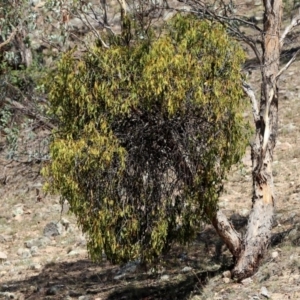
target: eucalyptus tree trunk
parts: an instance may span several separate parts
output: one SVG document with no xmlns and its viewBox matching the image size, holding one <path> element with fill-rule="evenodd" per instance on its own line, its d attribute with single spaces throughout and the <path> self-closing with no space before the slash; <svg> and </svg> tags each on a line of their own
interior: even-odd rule
<svg viewBox="0 0 300 300">
<path fill-rule="evenodd" d="M 254 24 L 252 25 L 261 32 L 261 51 L 257 49 L 254 41 L 245 36 L 238 36 L 239 39 L 247 43 L 251 46 L 260 62 L 261 73 L 262 77 L 260 101 L 258 105 L 254 92 L 248 84 L 244 83 L 244 89 L 251 100 L 256 133 L 255 140 L 251 147 L 253 186 L 252 208 L 249 219 L 246 235 L 242 238 L 234 229 L 232 225 L 220 210 L 210 219 L 213 225 L 220 236 L 224 240 L 235 259 L 235 265 L 232 271 L 232 276 L 239 281 L 253 275 L 259 267 L 260 260 L 262 259 L 270 241 L 275 201 L 272 171 L 273 152 L 275 147 L 276 141 L 278 122 L 278 89 L 277 82 L 282 72 L 289 67 L 295 58 L 295 55 L 283 69 L 279 71 L 279 65 L 281 49 L 285 38 L 289 31 L 295 26 L 300 24 L 300 16 L 292 21 L 291 25 L 286 28 L 282 35 L 280 32 L 282 9 L 282 0 L 263 0 L 264 10 L 263 26 L 262 30 Z M 223 23 L 230 19 L 228 16 L 220 17 L 213 12 L 205 11 L 206 15 Z M 232 33 L 238 32 L 233 28 Z"/>
<path fill-rule="evenodd" d="M 260 104 L 260 111 L 256 110 L 257 104 L 253 103 L 253 112 L 256 130 L 256 137 L 251 149 L 252 165 L 253 187 L 252 210 L 249 219 L 248 227 L 246 235 L 243 241 L 242 249 L 238 257 L 237 262 L 233 271 L 233 277 L 240 280 L 253 274 L 257 269 L 266 249 L 270 241 L 275 202 L 272 169 L 273 153 L 276 141 L 278 122 L 278 90 L 277 83 L 279 72 L 279 63 L 281 46 L 280 43 L 280 32 L 282 8 L 282 1 L 278 0 L 274 1 L 264 0 L 264 9 L 262 51 L 261 71 L 262 75 L 261 95 Z"/>
</svg>

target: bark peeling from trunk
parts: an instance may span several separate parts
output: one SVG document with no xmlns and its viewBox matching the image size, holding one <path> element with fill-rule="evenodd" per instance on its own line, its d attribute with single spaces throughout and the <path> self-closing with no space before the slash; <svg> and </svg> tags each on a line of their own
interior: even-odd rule
<svg viewBox="0 0 300 300">
<path fill-rule="evenodd" d="M 252 146 L 253 188 L 252 210 L 250 216 L 246 235 L 243 241 L 242 249 L 232 273 L 233 277 L 239 281 L 254 274 L 257 270 L 267 248 L 270 242 L 275 202 L 272 169 L 273 153 L 276 141 L 278 122 L 278 99 L 277 76 L 279 71 L 280 45 L 280 33 L 282 1 L 278 0 L 274 1 L 264 0 L 264 5 L 265 9 L 264 18 L 263 43 L 262 47 L 263 53 L 261 70 L 262 78 L 260 109 L 260 117 L 256 124 L 256 137 L 255 142 Z"/>
</svg>

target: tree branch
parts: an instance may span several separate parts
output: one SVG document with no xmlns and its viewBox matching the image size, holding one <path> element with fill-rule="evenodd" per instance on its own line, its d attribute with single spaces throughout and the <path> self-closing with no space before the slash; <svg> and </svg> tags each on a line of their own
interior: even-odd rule
<svg viewBox="0 0 300 300">
<path fill-rule="evenodd" d="M 88 18 L 85 13 L 84 15 L 84 19 L 85 19 L 89 26 L 88 26 L 99 40 L 104 48 L 109 48 L 109 47 L 104 41 L 101 37 L 97 30 L 95 28 L 92 24 L 88 19 Z M 81 20 L 84 22 L 82 16 L 81 18 L 80 13 L 79 15 Z"/>
<path fill-rule="evenodd" d="M 235 16 L 229 16 L 226 14 L 219 14 L 218 10 L 212 10 L 208 8 L 207 4 L 201 1 L 197 0 L 191 0 L 191 4 L 190 4 L 193 9 L 188 11 L 191 13 L 202 16 L 207 19 L 216 20 L 221 24 L 225 26 L 232 36 L 233 35 L 236 39 L 249 45 L 254 52 L 256 56 L 259 61 L 260 65 L 262 65 L 261 54 L 256 44 L 262 44 L 262 40 L 258 38 L 254 38 L 254 39 L 250 37 L 245 35 L 244 33 L 240 32 L 238 24 L 242 24 L 249 26 L 257 31 L 261 38 L 263 32 L 261 28 L 259 28 L 256 24 Z M 233 24 L 236 22 L 237 24 Z"/>
<path fill-rule="evenodd" d="M 279 78 L 282 74 L 282 73 L 286 71 L 295 60 L 297 56 L 300 51 L 300 49 L 298 49 L 294 54 L 292 58 L 289 61 L 278 73 L 276 77 L 276 80 L 280 79 Z"/>
<path fill-rule="evenodd" d="M 280 40 L 280 46 L 282 49 L 282 47 L 284 43 L 284 41 L 289 32 L 295 27 L 299 25 L 300 25 L 300 13 L 296 16 L 298 17 L 293 18 L 293 19 L 290 24 L 291 25 L 288 25 L 282 34 Z"/>
<path fill-rule="evenodd" d="M 259 113 L 258 104 L 257 100 L 255 96 L 255 94 L 252 88 L 248 83 L 244 82 L 243 81 L 242 85 L 244 92 L 247 94 L 251 101 L 253 117 L 254 121 L 255 122 L 259 121 L 260 118 Z"/>
<path fill-rule="evenodd" d="M 237 258 L 239 255 L 242 249 L 242 243 L 240 234 L 234 229 L 232 225 L 227 218 L 223 213 L 221 210 L 218 210 L 216 214 L 211 218 L 211 221 L 214 227 L 219 235 L 223 240 L 235 258 Z"/>
<path fill-rule="evenodd" d="M 15 29 L 15 30 L 11 32 L 10 36 L 3 42 L 0 44 L 0 49 L 2 48 L 6 45 L 11 42 L 11 41 L 14 37 L 17 31 L 17 29 Z"/>
<path fill-rule="evenodd" d="M 56 128 L 57 127 L 47 120 L 47 118 L 36 112 L 35 112 L 31 109 L 26 107 L 19 102 L 12 100 L 6 97 L 3 99 L 3 103 L 6 104 L 10 106 L 14 109 L 19 111 L 28 116 L 37 120 L 51 130 Z"/>
</svg>

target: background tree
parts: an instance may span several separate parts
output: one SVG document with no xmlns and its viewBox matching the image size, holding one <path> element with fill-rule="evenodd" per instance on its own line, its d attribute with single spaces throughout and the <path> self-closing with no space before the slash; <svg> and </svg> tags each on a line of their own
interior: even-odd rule
<svg viewBox="0 0 300 300">
<path fill-rule="evenodd" d="M 36 29 L 36 20 L 37 14 L 30 1 L 20 0 L 18 1 L 0 1 L 0 109 L 0 130 L 1 156 L 4 168 L 9 164 L 27 164 L 27 170 L 29 174 L 32 173 L 34 164 L 48 159 L 48 145 L 47 138 L 44 133 L 37 137 L 37 132 L 45 129 L 50 130 L 55 127 L 45 114 L 45 96 L 39 86 L 38 81 L 44 70 L 43 60 L 37 49 L 34 50 L 32 46 L 32 39 L 33 33 Z M 39 170 L 34 175 L 38 176 Z"/>
<path fill-rule="evenodd" d="M 122 35 L 103 38 L 99 46 L 94 47 L 78 62 L 72 51 L 63 56 L 47 85 L 52 112 L 58 119 L 59 129 L 54 132 L 51 148 L 52 161 L 45 170 L 50 191 L 58 193 L 70 203 L 71 210 L 77 217 L 79 225 L 88 236 L 88 249 L 93 259 L 101 260 L 103 250 L 111 261 L 118 262 L 138 258 L 145 262 L 150 261 L 169 247 L 173 241 L 185 242 L 190 241 L 205 219 L 213 218 L 218 205 L 218 198 L 223 186 L 223 180 L 231 166 L 242 157 L 249 138 L 250 129 L 242 114 L 245 104 L 242 88 L 240 68 L 244 55 L 238 44 L 229 38 L 222 26 L 210 21 L 199 21 L 193 16 L 178 16 L 165 27 L 163 34 L 158 36 L 154 31 L 133 21 L 123 8 Z"/>
</svg>

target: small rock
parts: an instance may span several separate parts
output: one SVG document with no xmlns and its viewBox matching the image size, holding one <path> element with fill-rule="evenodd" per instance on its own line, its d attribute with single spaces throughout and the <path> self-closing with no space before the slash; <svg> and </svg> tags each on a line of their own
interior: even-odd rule
<svg viewBox="0 0 300 300">
<path fill-rule="evenodd" d="M 81 295 L 83 296 L 79 296 L 78 299 L 79 300 L 92 300 L 91 296 L 87 295 Z"/>
<path fill-rule="evenodd" d="M 75 250 L 73 250 L 69 252 L 68 255 L 69 256 L 76 256 L 80 254 L 79 251 Z"/>
<path fill-rule="evenodd" d="M 191 271 L 192 269 L 192 267 L 186 266 L 181 270 L 182 273 L 186 273 Z"/>
<path fill-rule="evenodd" d="M 36 246 L 32 246 L 34 247 L 31 247 L 30 251 L 32 256 L 38 256 L 39 252 L 38 254 L 38 247 Z"/>
<path fill-rule="evenodd" d="M 274 259 L 278 258 L 279 254 L 278 251 L 273 251 L 271 254 L 272 258 Z"/>
<path fill-rule="evenodd" d="M 223 281 L 226 285 L 227 284 L 231 282 L 231 279 L 226 277 L 224 279 L 223 277 Z"/>
<path fill-rule="evenodd" d="M 25 241 L 24 243 L 25 247 L 30 249 L 31 248 L 34 246 L 36 246 L 36 239 L 31 239 L 33 240 Z"/>
<path fill-rule="evenodd" d="M 250 278 L 246 278 L 244 279 L 240 282 L 244 285 L 248 285 L 252 283 L 254 281 Z"/>
<path fill-rule="evenodd" d="M 289 240 L 293 240 L 292 241 L 298 238 L 300 234 L 299 233 L 297 229 L 294 229 L 290 231 L 288 235 Z"/>
<path fill-rule="evenodd" d="M 140 260 L 133 260 L 135 261 L 131 261 L 127 263 L 123 266 L 119 272 L 120 273 L 134 273 L 137 269 L 140 264 Z"/>
<path fill-rule="evenodd" d="M 36 271 L 40 271 L 42 268 L 43 267 L 39 264 L 33 264 L 32 266 L 31 264 L 31 269 Z"/>
<path fill-rule="evenodd" d="M 169 281 L 170 277 L 169 275 L 164 275 L 160 277 L 160 280 L 163 281 Z"/>
<path fill-rule="evenodd" d="M 0 298 L 2 299 L 1 295 L 2 296 L 4 296 L 3 298 L 6 299 L 17 299 L 16 295 L 14 293 L 6 292 L 1 292 L 0 294 Z"/>
<path fill-rule="evenodd" d="M 67 219 L 63 218 L 61 219 L 61 223 L 64 227 L 66 231 L 68 231 L 70 224 L 70 223 Z"/>
<path fill-rule="evenodd" d="M 256 16 L 254 17 L 256 22 L 259 22 L 263 20 L 263 17 L 261 16 Z"/>
<path fill-rule="evenodd" d="M 270 298 L 269 292 L 268 292 L 267 288 L 263 286 L 261 289 L 261 290 L 260 294 L 265 297 L 268 298 Z"/>
<path fill-rule="evenodd" d="M 114 277 L 114 280 L 119 280 L 123 279 L 126 275 L 125 273 L 118 275 Z"/>
<path fill-rule="evenodd" d="M 245 217 L 249 216 L 250 212 L 249 209 L 244 208 L 244 209 L 241 210 L 240 213 L 241 216 Z"/>
<path fill-rule="evenodd" d="M 63 228 L 61 223 L 59 221 L 58 223 L 50 222 L 45 227 L 43 232 L 44 236 L 48 237 L 61 235 L 62 231 Z"/>
<path fill-rule="evenodd" d="M 255 295 L 251 297 L 250 300 L 260 300 L 260 297 L 256 295 Z"/>
<path fill-rule="evenodd" d="M 39 290 L 38 286 L 32 285 L 29 287 L 29 291 L 33 293 L 35 293 L 39 291 Z"/>
<path fill-rule="evenodd" d="M 0 251 L 0 261 L 8 260 L 7 259 L 7 254 L 5 253 Z"/>
<path fill-rule="evenodd" d="M 48 245 L 50 243 L 50 239 L 47 237 L 40 237 L 42 238 L 37 238 L 29 240 L 24 243 L 25 247 L 31 249 L 33 247 L 40 247 Z"/>
<path fill-rule="evenodd" d="M 11 242 L 13 239 L 13 237 L 8 235 L 0 235 L 0 243 L 9 242 Z"/>
<path fill-rule="evenodd" d="M 46 237 L 43 237 L 39 238 L 39 240 L 40 245 L 41 246 L 37 245 L 39 247 L 46 246 L 49 244 L 50 244 L 51 241 L 50 238 Z"/>
<path fill-rule="evenodd" d="M 21 248 L 19 248 L 17 252 L 17 255 L 22 257 L 23 258 L 27 258 L 31 257 L 31 253 L 29 249 Z"/>
<path fill-rule="evenodd" d="M 231 276 L 231 272 L 230 271 L 226 271 L 224 272 L 223 272 L 222 276 L 225 278 L 229 278 L 230 280 Z"/>
<path fill-rule="evenodd" d="M 0 272 L 0 277 L 2 277 L 6 275 L 7 273 L 7 272 L 3 270 L 3 271 Z"/>
<path fill-rule="evenodd" d="M 54 286 L 50 287 L 50 288 L 46 290 L 46 295 L 56 295 L 57 294 L 59 290 L 58 287 Z"/>
<path fill-rule="evenodd" d="M 18 215 L 23 215 L 24 211 L 23 210 L 23 204 L 22 206 L 18 206 L 14 209 L 12 213 L 13 215 L 13 217 L 20 216 Z"/>
<path fill-rule="evenodd" d="M 216 271 L 220 269 L 222 267 L 218 264 L 211 264 L 213 265 L 209 265 L 207 269 L 209 270 L 207 271 Z"/>
</svg>

